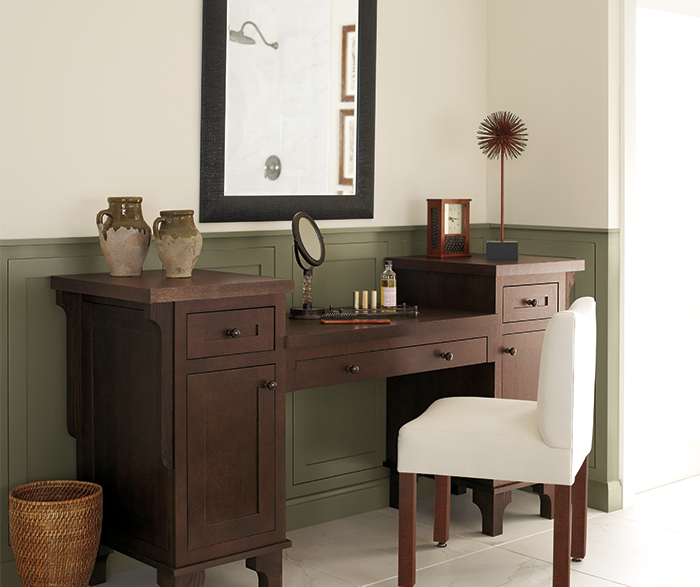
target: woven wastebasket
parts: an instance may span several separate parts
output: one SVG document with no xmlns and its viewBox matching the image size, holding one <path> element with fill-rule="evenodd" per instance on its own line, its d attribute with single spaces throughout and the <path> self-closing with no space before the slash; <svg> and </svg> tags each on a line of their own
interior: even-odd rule
<svg viewBox="0 0 700 587">
<path fill-rule="evenodd" d="M 23 587 L 86 587 L 93 570 L 100 541 L 102 518 L 102 487 L 92 483 L 76 481 L 45 481 L 23 485 L 12 489 L 9 498 L 9 521 L 10 539 L 16 567 Z"/>
</svg>

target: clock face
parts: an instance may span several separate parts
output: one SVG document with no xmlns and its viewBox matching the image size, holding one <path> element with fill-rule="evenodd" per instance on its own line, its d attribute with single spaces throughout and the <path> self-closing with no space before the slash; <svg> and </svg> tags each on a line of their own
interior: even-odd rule
<svg viewBox="0 0 700 587">
<path fill-rule="evenodd" d="M 455 203 L 445 203 L 445 234 L 460 234 L 464 233 L 463 205 Z"/>
</svg>

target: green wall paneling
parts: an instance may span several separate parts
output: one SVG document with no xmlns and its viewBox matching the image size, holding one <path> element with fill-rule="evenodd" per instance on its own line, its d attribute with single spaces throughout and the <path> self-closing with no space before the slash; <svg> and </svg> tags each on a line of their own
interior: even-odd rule
<svg viewBox="0 0 700 587">
<path fill-rule="evenodd" d="M 294 488 L 310 482 L 318 482 L 318 486 L 333 487 L 339 484 L 326 482 L 337 477 L 363 473 L 361 481 L 377 478 L 376 474 L 364 475 L 366 471 L 380 467 L 385 457 L 385 390 L 384 379 L 312 389 L 294 392 L 292 408 L 292 440 L 294 448 L 294 460 L 290 478 L 290 497 L 295 495 Z"/>
</svg>

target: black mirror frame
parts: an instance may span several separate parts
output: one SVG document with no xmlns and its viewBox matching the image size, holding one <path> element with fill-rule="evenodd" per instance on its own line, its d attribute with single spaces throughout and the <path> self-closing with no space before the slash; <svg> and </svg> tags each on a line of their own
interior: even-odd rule
<svg viewBox="0 0 700 587">
<path fill-rule="evenodd" d="M 356 116 L 358 130 L 355 195 L 287 196 L 224 196 L 226 86 L 227 0 L 203 0 L 200 190 L 200 222 L 230 222 L 291 220 L 298 210 L 305 210 L 316 219 L 374 218 L 374 186 L 376 61 L 377 0 L 358 0 L 358 78 Z"/>
</svg>

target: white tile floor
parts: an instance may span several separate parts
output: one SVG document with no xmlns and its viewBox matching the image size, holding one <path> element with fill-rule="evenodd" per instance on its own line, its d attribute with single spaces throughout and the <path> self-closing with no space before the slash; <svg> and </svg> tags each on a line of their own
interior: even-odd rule
<svg viewBox="0 0 700 587">
<path fill-rule="evenodd" d="M 700 586 L 700 565 L 695 557 L 700 555 L 700 509 L 697 504 L 700 493 L 700 476 L 640 494 L 634 507 L 608 514 L 589 509 L 588 554 L 584 561 L 572 564 L 572 587 L 696 587 Z M 492 538 L 480 533 L 480 515 L 469 494 L 452 498 L 451 537 L 447 548 L 437 548 L 432 541 L 432 499 L 419 501 L 417 587 L 534 587 L 551 585 L 552 522 L 538 517 L 538 497 L 520 491 L 514 493 L 513 502 L 506 510 L 504 535 Z M 289 532 L 293 547 L 284 552 L 284 587 L 396 587 L 397 543 L 397 511 L 389 508 Z M 207 571 L 206 587 L 256 587 L 257 577 L 240 562 Z M 155 571 L 149 567 L 111 576 L 105 587 L 152 587 L 156 585 Z"/>
</svg>

